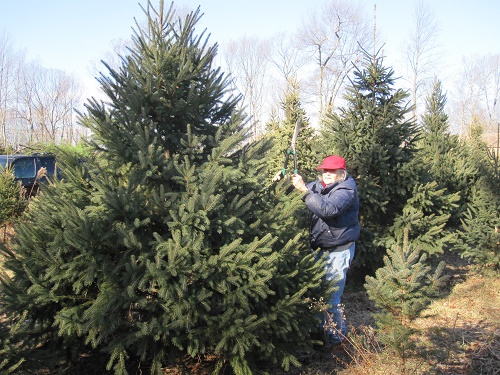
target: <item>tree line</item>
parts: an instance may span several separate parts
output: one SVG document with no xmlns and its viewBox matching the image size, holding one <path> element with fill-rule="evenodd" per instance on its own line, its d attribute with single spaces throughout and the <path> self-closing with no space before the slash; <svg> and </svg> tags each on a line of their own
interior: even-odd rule
<svg viewBox="0 0 500 375">
<path fill-rule="evenodd" d="M 384 41 L 381 36 L 382 26 L 374 25 L 376 7 L 372 18 L 357 3 L 343 0 L 322 2 L 305 17 L 294 33 L 272 35 L 269 39 L 246 36 L 231 40 L 220 46 L 218 60 L 231 77 L 231 87 L 242 95 L 241 105 L 253 119 L 250 125 L 255 136 L 261 136 L 266 130 L 266 123 L 270 118 L 283 117 L 279 101 L 292 81 L 298 82 L 299 95 L 316 130 L 325 114 L 340 107 L 344 102 L 345 89 L 351 75 L 361 58 L 361 50 L 371 51 L 379 48 L 383 57 Z M 81 86 L 75 78 L 62 71 L 42 67 L 39 63 L 26 61 L 23 54 L 15 49 L 7 36 L 3 34 L 0 43 L 0 146 L 4 149 L 10 146 L 14 151 L 39 142 L 68 143 L 73 144 L 89 136 L 77 121 L 75 110 L 81 109 L 85 100 Z M 500 55 L 494 54 L 487 56 L 465 56 L 453 81 L 446 76 L 444 89 L 448 94 L 448 111 L 450 115 L 450 130 L 457 134 L 468 134 L 471 122 L 481 123 L 486 134 L 495 133 L 500 117 L 499 96 Z M 439 22 L 428 6 L 420 2 L 413 11 L 415 21 L 408 33 L 406 46 L 399 56 L 403 62 L 397 69 L 398 85 L 410 91 L 413 108 L 413 116 L 418 118 L 422 114 L 425 98 L 432 88 L 433 81 L 444 72 L 438 44 Z M 126 55 L 130 41 L 123 41 L 110 52 L 106 63 L 120 64 L 112 54 L 120 53 Z M 187 10 L 179 9 L 181 15 Z"/>
<path fill-rule="evenodd" d="M 11 41 L 6 35 L 1 35 L 0 40 L 0 146 L 4 151 L 10 150 L 14 152 L 19 151 L 24 147 L 31 148 L 34 144 L 55 143 L 77 143 L 84 134 L 81 127 L 75 122 L 75 110 L 81 106 L 82 94 L 82 89 L 75 78 L 60 70 L 43 68 L 40 63 L 26 61 L 24 54 L 15 50 Z"/>
<path fill-rule="evenodd" d="M 456 134 L 469 134 L 468 124 L 475 122 L 483 124 L 485 134 L 495 132 L 500 115 L 498 100 L 499 91 L 500 57 L 498 53 L 485 56 L 466 56 L 453 67 L 444 65 L 439 42 L 440 24 L 430 7 L 421 2 L 413 10 L 414 23 L 410 27 L 399 55 L 388 57 L 384 55 L 386 45 L 382 35 L 383 25 L 376 24 L 376 7 L 370 15 L 356 2 L 339 0 L 322 2 L 305 16 L 295 32 L 275 35 L 269 38 L 243 37 L 231 40 L 222 46 L 220 61 L 233 76 L 232 86 L 244 95 L 242 104 L 255 120 L 256 133 L 265 132 L 265 124 L 268 118 L 283 114 L 280 110 L 280 99 L 293 80 L 299 84 L 299 95 L 316 129 L 326 114 L 337 110 L 345 103 L 344 98 L 345 91 L 353 72 L 362 59 L 362 50 L 371 51 L 381 50 L 379 56 L 394 67 L 395 73 L 399 78 L 396 85 L 409 91 L 413 108 L 412 115 L 418 119 L 424 111 L 425 99 L 432 90 L 434 81 L 439 78 L 448 97 L 447 108 L 450 115 L 450 131 Z"/>
</svg>

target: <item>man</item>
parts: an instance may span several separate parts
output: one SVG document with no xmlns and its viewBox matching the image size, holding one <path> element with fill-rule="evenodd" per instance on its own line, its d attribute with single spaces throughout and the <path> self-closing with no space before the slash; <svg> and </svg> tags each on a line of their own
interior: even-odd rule
<svg viewBox="0 0 500 375">
<path fill-rule="evenodd" d="M 311 213 L 310 226 L 310 244 L 312 249 L 320 249 L 322 253 L 326 253 L 326 279 L 331 280 L 337 280 L 336 285 L 337 289 L 330 297 L 328 310 L 323 323 L 327 334 L 327 345 L 330 345 L 332 353 L 342 348 L 342 342 L 346 335 L 346 326 L 341 303 L 341 299 L 345 285 L 347 271 L 355 254 L 355 242 L 358 238 L 360 233 L 359 214 L 359 202 L 356 181 L 347 173 L 345 160 L 341 156 L 333 155 L 324 159 L 321 165 L 316 168 L 322 171 L 319 180 L 306 184 L 300 175 L 294 174 L 291 178 L 293 186 L 298 190 L 304 193 L 303 200 Z"/>
</svg>

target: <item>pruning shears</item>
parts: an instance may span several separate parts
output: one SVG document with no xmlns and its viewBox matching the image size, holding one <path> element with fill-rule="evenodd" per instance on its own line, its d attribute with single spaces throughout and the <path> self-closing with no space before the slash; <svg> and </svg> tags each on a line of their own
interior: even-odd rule
<svg viewBox="0 0 500 375">
<path fill-rule="evenodd" d="M 286 174 L 287 166 L 290 155 L 293 155 L 294 169 L 293 173 L 296 174 L 298 173 L 297 157 L 297 153 L 295 147 L 296 142 L 299 131 L 302 124 L 302 119 L 300 116 L 297 120 L 294 132 L 292 139 L 290 148 L 287 150 L 284 165 L 282 169 L 282 175 L 286 177 Z"/>
</svg>

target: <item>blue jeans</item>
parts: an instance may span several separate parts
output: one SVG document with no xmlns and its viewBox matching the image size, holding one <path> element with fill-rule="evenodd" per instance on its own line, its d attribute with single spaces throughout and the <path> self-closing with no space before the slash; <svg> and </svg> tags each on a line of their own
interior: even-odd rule
<svg viewBox="0 0 500 375">
<path fill-rule="evenodd" d="M 341 298 L 345 287 L 347 270 L 348 270 L 355 253 L 355 243 L 353 243 L 350 248 L 341 251 L 331 252 L 326 256 L 326 271 L 325 278 L 328 280 L 337 280 L 335 285 L 338 289 L 333 292 L 328 302 L 329 306 L 323 320 L 323 326 L 328 337 L 328 343 L 333 344 L 338 344 L 346 337 L 346 326 L 343 308 L 341 304 Z"/>
</svg>

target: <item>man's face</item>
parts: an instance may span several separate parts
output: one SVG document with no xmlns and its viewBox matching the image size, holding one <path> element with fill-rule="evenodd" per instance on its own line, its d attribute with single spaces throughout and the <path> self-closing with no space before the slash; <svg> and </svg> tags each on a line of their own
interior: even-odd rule
<svg viewBox="0 0 500 375">
<path fill-rule="evenodd" d="M 341 169 L 323 169 L 322 174 L 323 182 L 328 185 L 333 183 L 336 182 L 339 177 L 343 175 L 343 170 Z"/>
</svg>

